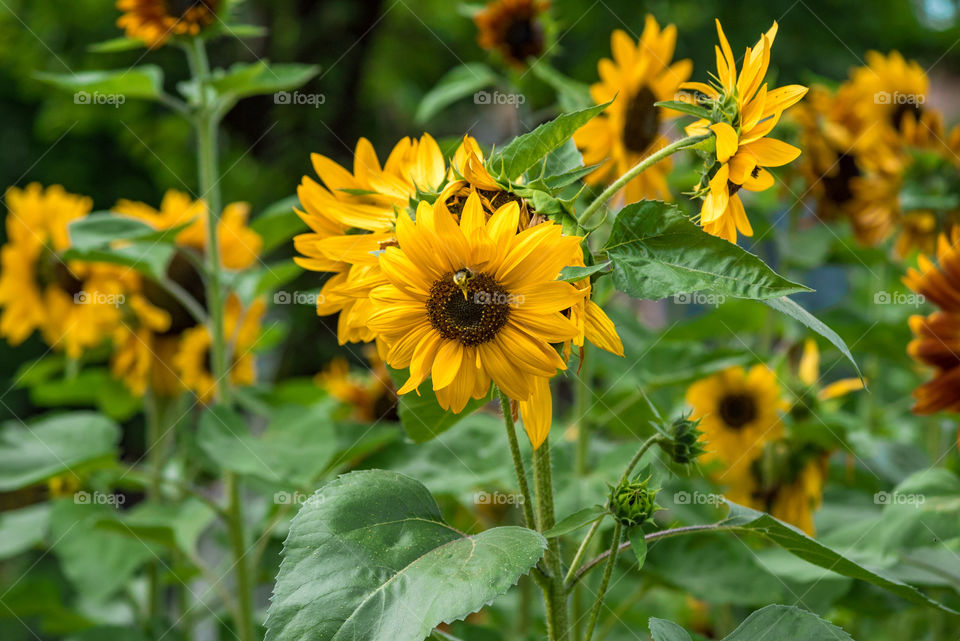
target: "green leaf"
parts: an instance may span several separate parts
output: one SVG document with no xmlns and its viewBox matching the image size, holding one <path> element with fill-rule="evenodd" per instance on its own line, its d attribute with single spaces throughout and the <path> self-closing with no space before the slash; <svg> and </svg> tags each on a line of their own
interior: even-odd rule
<svg viewBox="0 0 960 641">
<path fill-rule="evenodd" d="M 237 38 L 260 37 L 267 35 L 270 31 L 264 26 L 247 24 L 227 24 L 222 27 L 222 32 Z"/>
<path fill-rule="evenodd" d="M 220 95 L 234 101 L 246 97 L 257 95 L 267 95 L 299 88 L 317 75 L 320 70 L 319 66 L 292 63 L 271 65 L 265 60 L 252 63 L 237 63 L 231 66 L 229 70 L 216 73 L 211 84 Z M 277 104 L 284 104 L 281 97 L 277 97 Z"/>
<path fill-rule="evenodd" d="M 754 612 L 729 635 L 722 641 L 852 641 L 851 637 L 842 629 L 822 619 L 814 614 L 793 606 L 771 605 Z"/>
<path fill-rule="evenodd" d="M 90 412 L 76 412 L 33 421 L 28 427 L 18 421 L 10 421 L 0 426 L 0 491 L 11 491 L 44 481 L 52 477 L 115 455 L 115 447 L 120 435 L 119 427 L 112 421 L 101 415 Z"/>
<path fill-rule="evenodd" d="M 266 623 L 268 641 L 317 641 L 348 639 L 371 641 L 423 641 L 439 623 L 463 619 L 506 591 L 540 559 L 547 542 L 539 533 L 518 526 L 498 527 L 471 536 L 446 525 L 434 499 L 420 482 L 395 472 L 370 470 L 349 473 L 329 483 L 307 500 L 291 524 Z"/>
<path fill-rule="evenodd" d="M 651 617 L 648 623 L 653 641 L 692 641 L 689 633 L 677 624 L 670 621 Z"/>
<path fill-rule="evenodd" d="M 144 222 L 134 218 L 109 212 L 95 212 L 71 223 L 68 228 L 71 249 L 82 252 L 90 250 L 107 248 L 116 241 L 121 240 L 138 241 L 150 243 L 172 243 L 177 235 L 193 222 L 187 222 L 168 229 L 157 230 Z"/>
<path fill-rule="evenodd" d="M 613 265 L 613 280 L 618 289 L 634 297 L 644 299 L 658 299 L 690 292 L 706 291 L 725 296 L 755 299 L 768 299 L 810 289 L 779 276 L 757 257 L 736 245 L 707 233 L 685 216 L 676 205 L 657 201 L 643 201 L 625 206 L 618 214 L 605 249 Z"/>
<path fill-rule="evenodd" d="M 889 591 L 915 604 L 929 606 L 954 614 L 960 613 L 928 597 L 917 589 L 899 581 L 885 577 L 858 564 L 812 538 L 793 526 L 784 523 L 767 514 L 727 501 L 730 508 L 730 514 L 722 523 L 725 527 L 758 534 L 768 539 L 792 554 L 810 563 L 827 569 L 841 575 L 865 581 Z"/>
<path fill-rule="evenodd" d="M 111 517 L 102 519 L 96 522 L 96 527 L 102 530 L 112 531 L 139 541 L 149 541 L 169 548 L 182 550 L 188 553 L 194 553 L 200 536 L 217 516 L 208 505 L 196 499 L 190 498 L 178 504 L 141 503 L 125 514 L 119 519 Z"/>
<path fill-rule="evenodd" d="M 642 527 L 637 526 L 630 528 L 628 533 L 628 537 L 631 542 L 631 548 L 636 559 L 639 565 L 638 569 L 642 569 L 645 563 L 648 549 Z"/>
<path fill-rule="evenodd" d="M 105 368 L 85 368 L 74 376 L 67 376 L 60 378 L 52 378 L 34 383 L 29 390 L 31 402 L 42 407 L 79 406 L 95 406 L 111 418 L 120 421 L 130 418 L 140 407 L 141 401 L 135 396 Z"/>
<path fill-rule="evenodd" d="M 419 123 L 425 123 L 438 113 L 451 104 L 497 82 L 499 77 L 492 69 L 483 63 L 472 62 L 463 64 L 452 69 L 443 76 L 432 89 L 424 95 L 416 112 L 415 120 Z"/>
<path fill-rule="evenodd" d="M 115 264 L 126 266 L 153 278 L 161 278 L 165 276 L 169 264 L 176 250 L 172 245 L 162 244 L 155 242 L 135 242 L 114 248 L 78 250 L 69 248 L 61 257 L 63 261 L 77 260 Z"/>
<path fill-rule="evenodd" d="M 700 118 L 711 119 L 711 112 L 704 107 L 683 101 L 661 101 L 654 104 L 655 106 L 667 109 L 671 109 L 677 111 Z"/>
<path fill-rule="evenodd" d="M 610 265 L 609 261 L 598 264 L 584 267 L 570 266 L 564 267 L 560 274 L 559 280 L 573 282 L 581 280 L 599 272 L 604 272 Z"/>
<path fill-rule="evenodd" d="M 471 399 L 459 414 L 441 408 L 432 389 L 432 382 L 429 378 L 421 384 L 419 390 L 400 396 L 398 402 L 398 415 L 402 425 L 410 439 L 417 443 L 423 443 L 436 437 L 448 430 L 474 411 L 489 402 L 489 397 L 478 399 Z M 391 377 L 398 388 L 404 384 L 408 375 L 407 370 L 397 370 L 387 367 Z"/>
<path fill-rule="evenodd" d="M 531 132 L 517 137 L 490 159 L 488 166 L 493 172 L 497 172 L 501 180 L 512 180 L 522 175 L 551 152 L 563 146 L 579 128 L 605 109 L 610 103 L 599 104 L 576 112 L 563 114 L 551 121 L 541 125 Z"/>
<path fill-rule="evenodd" d="M 606 509 L 600 505 L 595 505 L 576 512 L 562 519 L 551 528 L 544 533 L 544 537 L 553 538 L 561 536 L 577 530 L 598 520 L 608 513 Z"/>
<path fill-rule="evenodd" d="M 40 503 L 19 509 L 0 511 L 0 560 L 8 559 L 28 550 L 43 541 L 48 528 L 50 513 L 50 503 Z"/>
<path fill-rule="evenodd" d="M 271 205 L 261 213 L 252 219 L 250 226 L 262 239 L 262 247 L 261 254 L 265 255 L 269 252 L 292 239 L 297 234 L 308 231 L 308 227 L 297 214 L 294 209 L 300 207 L 298 196 L 290 196 Z"/>
<path fill-rule="evenodd" d="M 141 40 L 136 38 L 118 37 L 90 45 L 88 48 L 91 52 L 100 53 L 110 53 L 121 52 L 145 48 L 145 43 Z"/>
<path fill-rule="evenodd" d="M 763 301 L 768 306 L 800 322 L 828 340 L 852 363 L 858 375 L 862 377 L 860 370 L 852 354 L 843 339 L 825 324 L 793 300 L 785 296 L 778 298 L 767 299 Z"/>
<path fill-rule="evenodd" d="M 70 74 L 36 73 L 36 77 L 42 81 L 64 90 L 76 92 L 75 97 L 76 104 L 98 104 L 98 96 L 151 99 L 157 99 L 163 94 L 163 72 L 160 67 L 153 65 L 143 65 L 124 70 L 108 71 L 93 71 Z"/>
<path fill-rule="evenodd" d="M 550 86 L 557 92 L 560 105 L 566 111 L 574 111 L 586 108 L 594 103 L 590 95 L 589 85 L 575 80 L 561 73 L 542 59 L 533 62 L 531 70 L 535 76 Z"/>
</svg>

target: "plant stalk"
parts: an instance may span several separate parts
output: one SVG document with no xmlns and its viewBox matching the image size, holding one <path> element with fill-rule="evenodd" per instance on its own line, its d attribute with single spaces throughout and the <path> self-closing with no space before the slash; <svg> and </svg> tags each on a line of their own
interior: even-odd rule
<svg viewBox="0 0 960 641">
<path fill-rule="evenodd" d="M 523 498 L 523 510 L 526 527 L 533 529 L 536 522 L 533 509 L 533 503 L 528 483 L 514 423 L 509 399 L 498 387 L 497 392 L 501 406 L 509 445 L 519 488 Z"/>
<path fill-rule="evenodd" d="M 590 616 L 584 638 L 584 641 L 591 641 L 602 607 L 604 599 L 616 561 L 618 555 L 623 528 L 622 524 L 618 521 L 615 526 L 611 546 L 609 551 L 607 563 L 605 568 L 600 587 L 592 610 Z"/>
<path fill-rule="evenodd" d="M 549 641 L 569 641 L 569 627 L 566 596 L 558 538 L 554 537 L 548 540 L 548 547 L 544 557 L 545 564 L 549 574 L 544 596 L 547 615 Z M 555 520 L 549 438 L 533 451 L 534 481 L 536 497 L 537 519 L 536 523 L 538 532 L 545 532 L 554 526 Z"/>
</svg>

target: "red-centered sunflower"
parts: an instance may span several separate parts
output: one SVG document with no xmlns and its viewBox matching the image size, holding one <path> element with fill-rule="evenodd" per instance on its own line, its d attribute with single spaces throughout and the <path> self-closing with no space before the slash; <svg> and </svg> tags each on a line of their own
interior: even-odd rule
<svg viewBox="0 0 960 641">
<path fill-rule="evenodd" d="M 217 19 L 217 12 L 223 0 L 117 0 L 116 7 L 125 13 L 117 21 L 117 26 L 125 30 L 127 37 L 141 40 L 150 48 L 157 48 L 164 45 L 172 36 L 195 36 L 213 24 Z"/>
<path fill-rule="evenodd" d="M 598 64 L 599 82 L 591 86 L 591 95 L 596 105 L 614 101 L 604 112 L 590 121 L 574 134 L 574 142 L 582 151 L 586 165 L 602 164 L 585 179 L 589 185 L 608 184 L 626 172 L 644 158 L 667 144 L 662 132 L 663 122 L 679 114 L 654 106 L 657 101 L 674 100 L 681 85 L 689 79 L 692 69 L 691 60 L 672 62 L 677 34 L 675 26 L 670 24 L 662 30 L 653 15 L 647 15 L 645 27 L 638 42 L 619 29 L 611 34 L 612 59 L 603 58 Z M 621 193 L 625 203 L 634 202 L 646 198 L 671 199 L 666 179 L 672 165 L 667 158 L 644 171 L 626 185 Z"/>
<path fill-rule="evenodd" d="M 524 67 L 528 59 L 539 57 L 546 49 L 546 36 L 543 18 L 550 5 L 549 0 L 494 0 L 474 16 L 474 21 L 478 30 L 477 39 L 479 45 L 486 50 L 498 52 L 511 66 Z"/>
<path fill-rule="evenodd" d="M 519 402 L 524 426 L 535 449 L 547 438 L 551 421 L 549 379 L 567 366 L 553 345 L 575 339 L 578 327 L 562 313 L 580 302 L 586 293 L 556 278 L 563 267 L 577 264 L 580 238 L 562 235 L 561 226 L 547 222 L 518 232 L 519 206 L 508 202 L 487 219 L 478 195 L 468 197 L 458 223 L 446 209 L 421 202 L 414 221 L 401 214 L 397 226 L 398 247 L 388 247 L 379 259 L 388 284 L 375 289 L 370 296 L 376 309 L 369 324 L 388 344 L 387 363 L 395 368 L 410 368 L 410 377 L 398 391 L 399 395 L 415 390 L 430 376 L 440 406 L 459 413 L 471 398 L 482 398 L 489 393 L 491 380 L 510 398 Z"/>
</svg>

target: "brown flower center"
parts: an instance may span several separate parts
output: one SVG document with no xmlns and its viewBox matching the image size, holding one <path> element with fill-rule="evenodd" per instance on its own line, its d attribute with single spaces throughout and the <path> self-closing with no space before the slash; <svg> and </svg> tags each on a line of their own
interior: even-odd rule
<svg viewBox="0 0 960 641">
<path fill-rule="evenodd" d="M 539 56 L 543 48 L 543 30 L 540 24 L 536 21 L 534 16 L 518 16 L 506 27 L 503 37 L 504 42 L 511 58 L 522 63 L 529 57 Z"/>
<path fill-rule="evenodd" d="M 38 280 L 42 287 L 55 287 L 72 297 L 79 293 L 83 290 L 83 281 L 75 275 L 59 257 L 50 252 L 44 255 L 38 270 Z"/>
<path fill-rule="evenodd" d="M 194 9 L 205 9 L 211 13 L 215 13 L 216 0 L 164 0 L 167 15 L 174 17 L 186 17 L 189 12 Z"/>
<path fill-rule="evenodd" d="M 426 305 L 428 317 L 432 326 L 445 338 L 470 346 L 478 345 L 493 339 L 506 323 L 510 312 L 511 295 L 488 274 L 477 274 L 466 268 L 446 275 L 432 286 Z"/>
<path fill-rule="evenodd" d="M 660 117 L 659 110 L 655 107 L 656 97 L 649 88 L 643 87 L 631 98 L 626 109 L 622 135 L 623 144 L 631 151 L 638 153 L 645 153 L 656 138 L 659 132 L 659 125 Z"/>
<path fill-rule="evenodd" d="M 853 198 L 852 179 L 862 175 L 853 155 L 842 153 L 837 157 L 836 170 L 832 175 L 825 175 L 821 177 L 821 181 L 824 186 L 824 192 L 828 200 L 837 204 L 844 204 Z"/>
<path fill-rule="evenodd" d="M 729 394 L 722 398 L 719 405 L 719 413 L 721 418 L 727 426 L 733 429 L 739 429 L 754 420 L 757 415 L 757 410 L 756 401 L 752 395 L 745 393 Z"/>
<path fill-rule="evenodd" d="M 177 335 L 198 323 L 191 314 L 177 299 L 164 288 L 158 285 L 151 279 L 143 279 L 143 294 L 151 304 L 169 313 L 171 318 L 170 327 L 161 335 Z M 173 256 L 167 268 L 167 277 L 185 290 L 202 305 L 206 306 L 206 293 L 202 277 L 194 265 L 181 251 L 177 251 Z"/>
</svg>

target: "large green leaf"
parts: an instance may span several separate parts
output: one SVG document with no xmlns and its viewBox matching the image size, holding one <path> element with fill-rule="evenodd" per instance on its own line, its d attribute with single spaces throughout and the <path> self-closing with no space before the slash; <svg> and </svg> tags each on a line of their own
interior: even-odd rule
<svg viewBox="0 0 960 641">
<path fill-rule="evenodd" d="M 22 508 L 0 512 L 0 560 L 10 558 L 27 550 L 42 541 L 47 531 L 50 513 L 50 503 L 40 503 Z"/>
<path fill-rule="evenodd" d="M 52 477 L 113 456 L 120 433 L 119 427 L 106 417 L 92 412 L 77 412 L 37 420 L 27 426 L 17 421 L 9 421 L 0 428 L 0 491 L 11 491 L 46 480 Z"/>
<path fill-rule="evenodd" d="M 555 119 L 541 125 L 531 132 L 517 137 L 491 158 L 488 164 L 492 172 L 496 173 L 501 180 L 513 180 L 520 176 L 550 153 L 564 145 L 577 130 L 607 107 L 610 103 L 600 104 L 579 111 L 563 114 Z"/>
<path fill-rule="evenodd" d="M 146 541 L 159 544 L 172 549 L 180 549 L 190 554 L 195 553 L 199 537 L 213 521 L 216 516 L 212 508 L 199 500 L 191 498 L 177 504 L 142 503 L 127 512 L 119 520 L 113 516 L 96 521 L 96 527 L 102 530 L 108 530 L 139 541 Z"/>
<path fill-rule="evenodd" d="M 217 72 L 211 83 L 218 93 L 230 100 L 236 100 L 255 95 L 265 95 L 295 89 L 303 85 L 319 73 L 319 66 L 289 63 L 272 65 L 265 61 L 261 60 L 253 63 L 235 63 L 229 70 Z M 278 104 L 283 104 L 282 99 L 278 98 Z"/>
<path fill-rule="evenodd" d="M 264 255 L 288 241 L 296 235 L 309 229 L 293 209 L 300 207 L 298 196 L 290 196 L 272 204 L 251 220 L 250 226 L 253 231 L 260 235 L 262 242 L 261 254 Z"/>
<path fill-rule="evenodd" d="M 65 90 L 77 92 L 74 100 L 79 104 L 97 104 L 97 96 L 154 99 L 159 98 L 163 90 L 163 72 L 160 67 L 153 65 L 142 65 L 130 69 L 111 71 L 92 71 L 70 74 L 37 73 L 36 77 L 42 81 Z"/>
<path fill-rule="evenodd" d="M 729 635 L 724 637 L 723 641 L 853 641 L 851 637 L 842 629 L 809 612 L 792 606 L 770 605 L 752 613 Z M 653 641 L 690 641 L 691 637 L 682 627 L 670 621 L 650 617 L 649 626 Z"/>
<path fill-rule="evenodd" d="M 689 633 L 680 626 L 672 621 L 650 617 L 649 622 L 649 627 L 653 641 L 692 641 Z"/>
<path fill-rule="evenodd" d="M 634 297 L 644 299 L 658 299 L 685 293 L 704 291 L 724 296 L 755 299 L 777 298 L 790 293 L 810 290 L 778 275 L 757 257 L 736 245 L 707 233 L 689 219 L 676 205 L 657 201 L 642 201 L 625 206 L 618 214 L 605 250 L 612 263 L 614 282 L 618 289 Z"/>
<path fill-rule="evenodd" d="M 193 221 L 190 221 L 168 229 L 158 230 L 138 219 L 110 212 L 95 212 L 71 223 L 68 228 L 71 248 L 78 251 L 107 248 L 119 240 L 125 240 L 145 242 L 163 242 L 172 243 L 177 234 Z"/>
<path fill-rule="evenodd" d="M 439 623 L 457 621 L 476 611 L 507 590 L 540 559 L 547 542 L 539 533 L 520 527 L 499 527 L 469 536 L 444 523 L 434 498 L 421 483 L 404 475 L 378 469 L 349 473 L 329 483 L 308 499 L 292 522 L 266 623 L 268 641 L 316 641 L 358 639 L 366 641 L 423 641 Z"/>
<path fill-rule="evenodd" d="M 420 386 L 419 390 L 400 396 L 398 402 L 398 415 L 402 425 L 408 436 L 416 443 L 422 443 L 435 438 L 455 425 L 461 420 L 489 401 L 488 396 L 481 399 L 471 399 L 460 413 L 454 413 L 441 407 L 432 388 L 432 381 L 429 379 Z M 395 384 L 399 387 L 404 384 L 408 375 L 407 370 L 397 370 L 387 367 Z"/>
<path fill-rule="evenodd" d="M 124 265 L 153 278 L 160 278 L 164 276 L 175 250 L 172 245 L 150 242 L 132 242 L 121 247 L 101 249 L 90 249 L 86 250 L 68 249 L 61 257 L 63 261 L 78 260 Z"/>
<path fill-rule="evenodd" d="M 438 113 L 451 104 L 497 82 L 499 77 L 490 67 L 482 63 L 470 62 L 456 67 L 447 72 L 437 83 L 433 88 L 424 95 L 417 110 L 415 118 L 418 123 L 425 123 Z"/>
<path fill-rule="evenodd" d="M 763 301 L 768 306 L 800 322 L 830 341 L 854 366 L 860 375 L 859 368 L 844 340 L 830 328 L 793 300 L 785 297 L 767 299 Z"/>
</svg>

